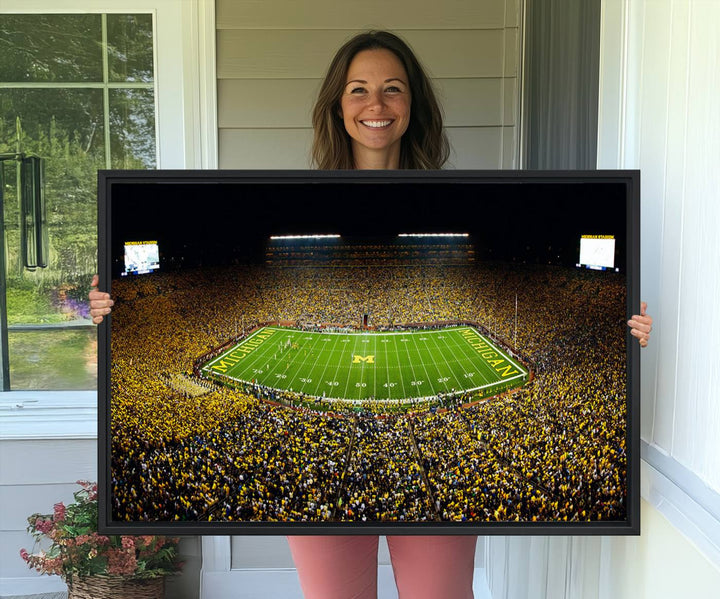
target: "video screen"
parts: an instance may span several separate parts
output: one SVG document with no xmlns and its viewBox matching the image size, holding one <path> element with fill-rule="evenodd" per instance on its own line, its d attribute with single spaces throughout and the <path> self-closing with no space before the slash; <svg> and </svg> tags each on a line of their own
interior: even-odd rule
<svg viewBox="0 0 720 599">
<path fill-rule="evenodd" d="M 639 534 L 639 429 L 636 367 L 638 350 L 625 325 L 638 298 L 638 173 L 367 172 L 107 171 L 100 176 L 100 275 L 116 304 L 100 329 L 100 527 L 107 532 L 193 534 L 423 533 L 430 534 Z M 163 268 L 140 277 L 125 277 L 122 266 L 127 239 L 154 239 L 163 250 Z M 577 268 L 578 242 L 589 231 L 603 231 L 602 247 L 591 252 L 589 262 L 616 261 L 604 272 Z"/>
<path fill-rule="evenodd" d="M 124 245 L 124 270 L 121 274 L 125 276 L 130 274 L 134 275 L 150 273 L 159 269 L 159 249 L 156 241 L 126 241 Z"/>
<path fill-rule="evenodd" d="M 615 239 L 613 235 L 583 235 L 580 239 L 579 266 L 583 266 L 590 269 L 600 270 L 615 269 Z"/>
</svg>

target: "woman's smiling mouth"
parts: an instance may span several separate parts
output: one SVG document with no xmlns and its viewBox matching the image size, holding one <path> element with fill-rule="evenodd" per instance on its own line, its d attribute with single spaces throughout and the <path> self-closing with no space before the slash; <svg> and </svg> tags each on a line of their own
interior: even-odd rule
<svg viewBox="0 0 720 599">
<path fill-rule="evenodd" d="M 390 120 L 362 120 L 361 123 L 366 126 L 372 128 L 381 128 L 389 126 L 394 121 Z"/>
</svg>

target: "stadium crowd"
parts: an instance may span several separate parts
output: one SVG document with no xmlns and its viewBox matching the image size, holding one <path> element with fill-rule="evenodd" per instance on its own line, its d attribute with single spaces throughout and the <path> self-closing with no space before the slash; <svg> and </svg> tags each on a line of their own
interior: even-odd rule
<svg viewBox="0 0 720 599">
<path fill-rule="evenodd" d="M 114 517 L 121 520 L 266 521 L 580 521 L 625 519 L 626 511 L 625 281 L 621 275 L 580 271 L 554 266 L 512 266 L 486 263 L 478 266 L 300 267 L 222 267 L 114 280 L 111 349 L 111 474 Z M 205 393 L 190 385 L 186 393 L 177 376 L 192 378 L 194 360 L 259 322 L 283 320 L 358 326 L 366 313 L 372 326 L 389 327 L 404 323 L 455 319 L 481 321 L 496 337 L 508 340 L 533 362 L 533 379 L 518 391 L 482 402 L 431 410 L 418 406 L 403 415 L 384 415 L 369 401 L 360 413 L 339 409 L 329 412 L 282 405 L 262 394 L 203 382 Z"/>
</svg>

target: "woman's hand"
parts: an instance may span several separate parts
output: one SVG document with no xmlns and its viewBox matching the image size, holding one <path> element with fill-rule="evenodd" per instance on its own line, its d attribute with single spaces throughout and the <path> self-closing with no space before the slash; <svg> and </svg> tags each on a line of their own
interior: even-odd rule
<svg viewBox="0 0 720 599">
<path fill-rule="evenodd" d="M 633 315 L 627 324 L 631 329 L 631 335 L 635 336 L 639 341 L 641 347 L 646 347 L 648 343 L 653 321 L 652 317 L 646 314 L 646 310 L 647 306 L 646 302 L 641 302 L 641 306 L 640 315 Z"/>
<path fill-rule="evenodd" d="M 98 291 L 97 286 L 99 282 L 99 278 L 97 274 L 93 278 L 91 284 L 92 289 L 89 293 L 90 309 L 90 313 L 93 323 L 100 324 L 103 320 L 104 316 L 111 312 L 111 307 L 115 304 L 108 293 Z"/>
</svg>

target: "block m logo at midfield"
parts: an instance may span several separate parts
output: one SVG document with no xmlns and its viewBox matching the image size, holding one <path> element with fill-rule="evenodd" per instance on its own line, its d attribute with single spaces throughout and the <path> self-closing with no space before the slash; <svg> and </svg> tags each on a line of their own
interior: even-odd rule
<svg viewBox="0 0 720 599">
<path fill-rule="evenodd" d="M 374 364 L 374 355 L 363 356 L 359 355 L 353 355 L 353 359 L 352 362 L 353 364 L 362 363 Z"/>
</svg>

